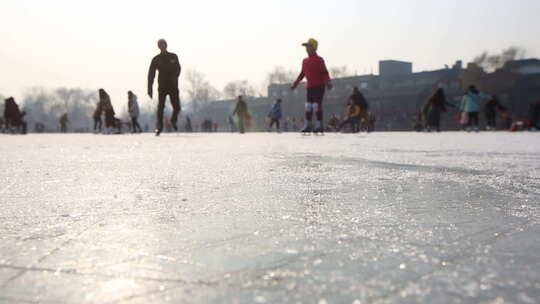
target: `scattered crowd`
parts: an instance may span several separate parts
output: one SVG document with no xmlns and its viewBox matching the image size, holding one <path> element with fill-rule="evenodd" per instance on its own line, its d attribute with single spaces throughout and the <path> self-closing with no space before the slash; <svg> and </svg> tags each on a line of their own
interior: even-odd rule
<svg viewBox="0 0 540 304">
<path fill-rule="evenodd" d="M 480 132 L 480 121 L 481 113 L 484 112 L 486 130 L 497 130 L 497 121 L 498 113 L 505 121 L 505 129 L 513 131 L 524 130 L 539 130 L 539 125 L 540 99 L 535 103 L 530 105 L 529 119 L 521 120 L 514 120 L 509 113 L 508 109 L 500 103 L 499 98 L 495 95 L 491 96 L 479 91 L 474 85 L 470 85 L 467 89 L 459 105 L 454 105 L 446 100 L 445 94 L 442 88 L 437 89 L 433 96 L 429 98 L 419 115 L 415 128 L 418 131 L 435 131 L 440 132 L 441 115 L 447 111 L 447 107 L 457 108 L 460 114 L 459 121 L 462 129 L 469 132 L 473 131 Z"/>
<path fill-rule="evenodd" d="M 308 56 L 303 60 L 301 71 L 290 89 L 294 91 L 305 78 L 307 92 L 303 119 L 291 118 L 284 119 L 283 99 L 277 99 L 267 113 L 267 130 L 271 132 L 274 128 L 278 131 L 298 131 L 299 125 L 303 122 L 302 133 L 344 132 L 357 133 L 363 131 L 368 133 L 375 129 L 376 117 L 370 110 L 368 101 L 356 86 L 344 105 L 343 115 L 333 114 L 325 126 L 323 119 L 323 102 L 326 90 L 332 90 L 333 86 L 324 59 L 317 54 L 318 40 L 310 39 L 301 45 L 305 47 Z M 505 120 L 507 129 L 513 130 L 526 129 L 535 130 L 539 128 L 540 112 L 540 100 L 531 105 L 529 119 L 513 121 L 507 108 L 501 104 L 497 96 L 490 96 L 480 91 L 472 84 L 466 91 L 459 106 L 448 102 L 444 90 L 439 87 L 421 109 L 415 121 L 414 129 L 418 131 L 441 132 L 441 117 L 450 108 L 457 108 L 460 114 L 458 118 L 463 130 L 479 132 L 480 113 L 484 111 L 487 130 L 495 130 L 497 126 L 497 114 L 500 113 Z M 176 54 L 168 52 L 165 39 L 159 39 L 158 44 L 160 52 L 151 62 L 148 74 L 148 96 L 152 99 L 154 95 L 153 86 L 156 74 L 158 71 L 158 98 L 155 135 L 159 136 L 164 130 L 178 131 L 178 118 L 181 111 L 178 82 L 181 71 L 181 66 Z M 109 95 L 104 89 L 98 89 L 99 100 L 93 113 L 94 133 L 115 134 L 121 133 L 123 124 L 116 114 Z M 0 120 L 0 129 L 4 132 L 25 134 L 28 128 L 24 118 L 26 113 L 20 110 L 13 97 L 5 99 L 4 116 Z M 231 132 L 245 133 L 251 126 L 253 122 L 244 96 L 238 96 L 236 105 L 227 122 Z M 132 133 L 139 133 L 143 132 L 138 120 L 140 114 L 138 98 L 132 91 L 128 91 L 127 96 L 128 101 L 129 125 Z M 205 132 L 218 132 L 219 125 L 208 118 L 201 123 L 201 130 Z M 70 122 L 67 112 L 59 117 L 60 132 L 66 133 Z M 165 102 L 168 96 L 172 107 L 172 114 L 169 120 L 164 118 Z M 190 117 L 186 116 L 185 131 L 190 132 L 194 129 Z M 36 124 L 36 131 L 43 130 L 44 126 Z"/>
</svg>

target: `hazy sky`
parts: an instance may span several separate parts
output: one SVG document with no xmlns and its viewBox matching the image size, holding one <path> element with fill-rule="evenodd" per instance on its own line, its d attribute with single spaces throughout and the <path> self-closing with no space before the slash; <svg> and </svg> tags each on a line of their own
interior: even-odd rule
<svg viewBox="0 0 540 304">
<path fill-rule="evenodd" d="M 246 79 L 261 86 L 267 73 L 277 65 L 298 70 L 305 53 L 299 44 L 311 36 L 320 40 L 320 53 L 330 66 L 347 65 L 350 70 L 363 74 L 377 71 L 377 62 L 381 59 L 395 59 L 413 61 L 415 71 L 440 68 L 462 58 L 466 63 L 483 50 L 498 51 L 511 45 L 527 48 L 529 57 L 540 57 L 540 0 L 454 0 L 450 1 L 430 0 L 274 0 L 270 1 L 250 0 L 145 1 L 19 0 L 1 0 L 0 8 L 0 94 L 22 98 L 25 89 L 34 86 L 51 88 L 63 86 L 93 89 L 103 87 L 109 91 L 116 104 L 125 103 L 125 92 L 131 89 L 141 97 L 145 95 L 147 71 L 151 58 L 158 53 L 155 42 L 162 37 L 169 41 L 169 50 L 178 54 L 184 70 L 193 69 L 203 72 L 216 88 L 221 89 L 229 81 Z"/>
</svg>

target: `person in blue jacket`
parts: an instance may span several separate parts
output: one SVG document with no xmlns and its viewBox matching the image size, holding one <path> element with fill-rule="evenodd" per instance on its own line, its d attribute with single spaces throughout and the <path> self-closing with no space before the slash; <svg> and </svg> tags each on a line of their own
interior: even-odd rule
<svg viewBox="0 0 540 304">
<path fill-rule="evenodd" d="M 268 117 L 270 120 L 269 130 L 271 131 L 273 127 L 275 123 L 278 132 L 280 132 L 280 121 L 282 118 L 282 106 L 281 108 L 282 101 L 281 99 L 277 99 L 275 103 L 273 105 L 271 109 L 268 114 Z"/>
<path fill-rule="evenodd" d="M 461 112 L 466 113 L 468 117 L 467 127 L 467 131 L 471 131 L 473 128 L 477 133 L 479 130 L 479 113 L 482 107 L 482 102 L 487 101 L 492 99 L 492 97 L 481 92 L 472 84 L 468 89 L 462 100 L 460 108 Z"/>
</svg>

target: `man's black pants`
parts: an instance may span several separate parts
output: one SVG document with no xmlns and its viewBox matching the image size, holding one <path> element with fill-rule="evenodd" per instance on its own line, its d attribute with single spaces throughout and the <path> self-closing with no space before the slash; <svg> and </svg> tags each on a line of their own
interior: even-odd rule
<svg viewBox="0 0 540 304">
<path fill-rule="evenodd" d="M 166 97 L 169 96 L 171 104 L 173 110 L 170 122 L 172 125 L 177 126 L 178 116 L 181 110 L 179 93 L 179 89 L 159 89 L 159 100 L 157 112 L 157 127 L 156 125 L 157 130 L 161 132 L 163 129 L 163 120 L 164 112 Z"/>
</svg>

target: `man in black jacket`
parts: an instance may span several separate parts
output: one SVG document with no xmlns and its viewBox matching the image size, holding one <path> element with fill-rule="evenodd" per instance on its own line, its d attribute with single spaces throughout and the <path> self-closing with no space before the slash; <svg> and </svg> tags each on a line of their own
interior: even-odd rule
<svg viewBox="0 0 540 304">
<path fill-rule="evenodd" d="M 158 47 L 161 51 L 161 53 L 153 58 L 150 67 L 148 75 L 148 95 L 153 99 L 153 86 L 156 70 L 159 71 L 158 82 L 159 100 L 157 114 L 157 119 L 156 136 L 159 136 L 163 129 L 163 117 L 166 97 L 169 96 L 173 111 L 170 123 L 175 130 L 178 130 L 177 125 L 178 116 L 181 111 L 179 94 L 178 81 L 181 71 L 181 67 L 177 55 L 167 51 L 167 42 L 163 39 L 158 40 Z"/>
</svg>

